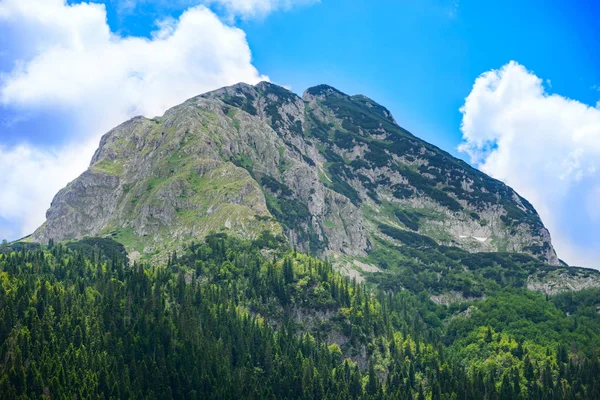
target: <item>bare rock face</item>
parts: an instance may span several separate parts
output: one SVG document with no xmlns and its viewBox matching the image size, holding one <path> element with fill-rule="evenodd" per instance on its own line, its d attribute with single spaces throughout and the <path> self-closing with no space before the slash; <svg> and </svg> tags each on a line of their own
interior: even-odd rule
<svg viewBox="0 0 600 400">
<path fill-rule="evenodd" d="M 137 117 L 115 128 L 103 137 L 87 171 L 57 194 L 47 214 L 47 221 L 31 235 L 34 241 L 77 239 L 87 236 L 110 236 L 126 245 L 130 251 L 151 257 L 179 247 L 185 242 L 202 238 L 211 232 L 224 232 L 253 240 L 266 231 L 284 235 L 299 249 L 319 254 L 340 254 L 350 256 L 366 256 L 382 243 L 406 245 L 397 235 L 390 236 L 388 226 L 408 233 L 412 239 L 426 237 L 442 246 L 455 246 L 470 252 L 499 251 L 527 253 L 550 265 L 559 263 L 550 240 L 550 236 L 533 207 L 510 188 L 416 137 L 399 126 L 386 108 L 363 96 L 348 96 L 324 84 L 307 90 L 302 98 L 281 87 L 263 82 L 255 86 L 240 84 L 220 89 L 191 99 L 167 111 L 162 117 L 151 119 Z"/>
<path fill-rule="evenodd" d="M 550 271 L 538 271 L 528 277 L 527 286 L 529 290 L 542 292 L 548 295 L 555 295 L 562 292 L 575 291 L 600 287 L 600 275 L 596 271 L 583 268 L 572 267 L 567 269 L 558 269 Z"/>
<path fill-rule="evenodd" d="M 47 214 L 48 222 L 39 229 L 40 235 L 34 238 L 45 243 L 49 238 L 81 238 L 86 235 L 93 235 L 106 224 L 108 218 L 114 210 L 119 196 L 120 182 L 117 176 L 100 171 L 88 170 L 82 174 L 79 178 L 71 183 L 57 194 Z"/>
</svg>

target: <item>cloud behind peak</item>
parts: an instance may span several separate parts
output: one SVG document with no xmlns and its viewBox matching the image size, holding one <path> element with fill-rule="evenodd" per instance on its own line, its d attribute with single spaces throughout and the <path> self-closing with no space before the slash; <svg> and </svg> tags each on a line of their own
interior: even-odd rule
<svg viewBox="0 0 600 400">
<path fill-rule="evenodd" d="M 600 238 L 600 220 L 597 216 L 600 201 L 600 110 L 577 101 L 555 94 L 547 93 L 540 78 L 513 60 L 501 68 L 483 73 L 476 80 L 470 93 L 461 109 L 463 116 L 461 128 L 463 135 L 463 142 L 459 149 L 470 155 L 473 163 L 487 173 L 506 182 L 531 201 L 540 213 L 544 222 L 549 228 L 559 255 L 571 263 L 600 268 L 600 250 L 597 245 Z"/>
</svg>

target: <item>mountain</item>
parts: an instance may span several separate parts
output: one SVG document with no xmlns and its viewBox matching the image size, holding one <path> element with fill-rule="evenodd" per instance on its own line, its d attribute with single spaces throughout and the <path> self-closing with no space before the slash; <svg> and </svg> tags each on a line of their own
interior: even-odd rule
<svg viewBox="0 0 600 400">
<path fill-rule="evenodd" d="M 105 134 L 88 170 L 56 195 L 44 224 L 26 240 L 0 244 L 0 388 L 1 398 L 380 399 L 600 399 L 600 271 L 566 266 L 557 259 L 550 238 L 534 208 L 511 189 L 399 127 L 388 110 L 364 96 L 348 96 L 324 84 L 307 90 L 302 98 L 278 86 L 263 82 L 255 86 L 240 84 L 195 97 L 153 119 L 137 117 Z"/>
<path fill-rule="evenodd" d="M 415 136 L 399 126 L 386 108 L 363 95 L 349 96 L 329 86 L 321 85 L 308 89 L 302 97 L 272 83 L 262 82 L 256 85 L 238 84 L 195 97 L 169 110 L 159 118 L 133 118 L 104 135 L 87 171 L 56 195 L 47 214 L 47 221 L 33 233 L 30 240 L 45 243 L 51 240 L 80 239 L 89 236 L 108 236 L 124 244 L 132 258 L 159 258 L 189 242 L 203 238 L 210 232 L 222 231 L 246 239 L 255 239 L 264 231 L 284 235 L 297 249 L 323 256 L 363 258 L 362 270 L 379 267 L 368 264 L 374 254 L 405 246 L 431 245 L 454 247 L 470 252 L 503 252 L 528 254 L 545 263 L 560 265 L 548 233 L 532 205 L 509 187 Z"/>
</svg>

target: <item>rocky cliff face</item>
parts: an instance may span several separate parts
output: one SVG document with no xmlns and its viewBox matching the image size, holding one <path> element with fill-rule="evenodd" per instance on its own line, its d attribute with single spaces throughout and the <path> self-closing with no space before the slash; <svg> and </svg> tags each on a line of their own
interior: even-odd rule
<svg viewBox="0 0 600 400">
<path fill-rule="evenodd" d="M 510 188 L 416 137 L 398 126 L 388 110 L 364 96 L 348 96 L 324 84 L 307 90 L 302 98 L 278 86 L 263 82 L 255 86 L 239 84 L 193 98 L 154 119 L 137 117 L 112 130 L 104 136 L 88 170 L 57 194 L 47 214 L 47 220 L 32 236 L 32 240 L 43 242 L 101 235 L 112 236 L 126 245 L 130 252 L 150 257 L 178 247 L 184 242 L 200 238 L 212 231 L 223 231 L 246 238 L 256 238 L 264 231 L 285 235 L 297 248 L 316 253 L 345 255 L 355 257 L 366 256 L 378 247 L 411 245 L 425 238 L 441 245 L 454 246 L 473 252 L 488 251 L 524 252 L 551 264 L 559 264 L 548 234 L 533 206 Z"/>
</svg>

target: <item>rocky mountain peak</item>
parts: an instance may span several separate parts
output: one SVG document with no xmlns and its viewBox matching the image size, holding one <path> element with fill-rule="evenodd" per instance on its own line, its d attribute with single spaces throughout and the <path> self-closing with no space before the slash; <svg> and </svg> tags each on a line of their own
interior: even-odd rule
<svg viewBox="0 0 600 400">
<path fill-rule="evenodd" d="M 242 83 L 197 96 L 153 119 L 137 117 L 118 126 L 103 137 L 87 171 L 57 194 L 47 215 L 47 221 L 31 237 L 37 241 L 76 239 L 88 236 L 110 236 L 126 245 L 130 252 L 152 259 L 215 230 L 255 240 L 265 232 L 283 236 L 298 248 L 320 254 L 369 258 L 376 264 L 382 252 L 398 253 L 398 260 L 408 257 L 408 248 L 452 246 L 467 252 L 489 252 L 494 251 L 526 253 L 552 264 L 559 264 L 548 234 L 533 206 L 511 189 L 398 126 L 388 109 L 363 95 L 349 96 L 330 86 L 321 85 L 308 89 L 301 98 L 289 90 L 266 81 L 253 86 Z"/>
<path fill-rule="evenodd" d="M 303 98 L 305 101 L 309 101 L 313 98 L 320 98 L 322 99 L 328 97 L 347 97 L 346 94 L 331 86 L 325 84 L 322 84 L 309 88 L 303 93 Z"/>
</svg>

